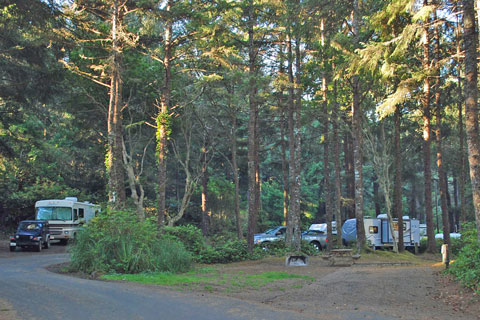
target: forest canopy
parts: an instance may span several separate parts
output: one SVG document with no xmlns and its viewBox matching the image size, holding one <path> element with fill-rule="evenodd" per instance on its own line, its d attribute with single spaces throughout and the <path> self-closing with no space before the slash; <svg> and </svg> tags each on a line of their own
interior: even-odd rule
<svg viewBox="0 0 480 320">
<path fill-rule="evenodd" d="M 478 59 L 477 13 L 471 1 L 325 0 L 249 0 L 241 1 L 129 0 L 0 1 L 0 220 L 2 228 L 11 228 L 20 220 L 32 217 L 35 200 L 60 199 L 70 195 L 115 209 L 131 209 L 140 221 L 154 216 L 160 229 L 167 225 L 194 224 L 206 235 L 229 233 L 253 245 L 253 233 L 282 224 L 287 225 L 286 242 L 300 249 L 300 232 L 315 222 L 339 223 L 349 218 L 375 217 L 383 212 L 401 222 L 404 215 L 426 223 L 430 250 L 434 250 L 434 234 L 459 231 L 467 221 L 476 221 L 480 237 L 480 184 L 477 63 Z M 359 245 L 365 245 L 365 235 L 358 232 Z"/>
</svg>

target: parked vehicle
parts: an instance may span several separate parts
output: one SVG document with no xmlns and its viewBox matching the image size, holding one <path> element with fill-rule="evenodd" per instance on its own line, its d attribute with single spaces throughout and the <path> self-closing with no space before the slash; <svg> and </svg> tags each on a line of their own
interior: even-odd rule
<svg viewBox="0 0 480 320">
<path fill-rule="evenodd" d="M 393 241 L 392 230 L 390 227 L 390 223 L 385 213 L 374 218 L 364 218 L 364 225 L 367 244 L 374 248 L 389 247 L 393 247 Z M 412 219 L 407 216 L 403 216 L 403 228 L 404 246 L 407 248 L 413 248 L 419 245 L 420 241 L 420 225 L 418 219 Z M 356 219 L 347 219 L 342 228 L 342 238 L 345 245 L 356 239 Z M 398 228 L 399 228 L 397 219 L 393 219 L 393 231 L 397 237 L 398 242 Z"/>
<path fill-rule="evenodd" d="M 459 233 L 450 233 L 450 238 L 453 239 L 457 239 L 461 237 L 461 234 Z M 435 239 L 442 239 L 442 241 L 444 237 L 443 233 L 438 233 L 436 234 L 435 235 Z"/>
<path fill-rule="evenodd" d="M 34 248 L 38 252 L 40 252 L 42 248 L 48 249 L 50 245 L 49 225 L 47 221 L 41 220 L 26 220 L 20 222 L 16 232 L 13 236 L 10 236 L 10 251 L 15 251 L 17 247 L 25 248 L 30 247 Z"/>
<path fill-rule="evenodd" d="M 322 250 L 326 248 L 328 242 L 327 233 L 319 230 L 308 230 L 302 233 L 302 240 L 306 241 L 310 244 L 317 250 Z"/>
<path fill-rule="evenodd" d="M 266 244 L 277 241 L 281 240 L 285 240 L 286 227 L 284 226 L 278 226 L 276 227 L 268 230 L 263 233 L 255 234 L 254 237 L 254 243 L 257 244 Z"/>
<path fill-rule="evenodd" d="M 285 241 L 286 227 L 284 226 L 279 226 L 272 229 L 267 230 L 266 232 L 254 235 L 254 243 L 257 244 L 267 245 L 269 243 L 279 241 Z M 302 240 L 306 241 L 316 248 L 317 250 L 321 250 L 325 248 L 328 241 L 327 236 L 323 231 L 315 230 L 309 230 L 302 233 Z"/>
<path fill-rule="evenodd" d="M 319 224 L 312 224 L 309 228 L 309 230 L 316 230 L 321 231 L 325 233 L 327 233 L 327 223 L 321 223 Z M 332 221 L 332 234 L 337 234 L 336 223 L 336 221 Z"/>
<path fill-rule="evenodd" d="M 41 200 L 36 202 L 35 207 L 36 212 L 35 216 L 37 220 L 47 220 L 49 223 L 50 239 L 55 240 L 60 240 L 61 243 L 66 244 L 69 239 L 73 239 L 78 231 L 81 230 L 83 224 L 86 223 L 96 215 L 100 210 L 99 206 L 88 202 L 78 202 L 77 197 L 68 197 L 62 200 L 55 199 L 47 200 Z"/>
</svg>

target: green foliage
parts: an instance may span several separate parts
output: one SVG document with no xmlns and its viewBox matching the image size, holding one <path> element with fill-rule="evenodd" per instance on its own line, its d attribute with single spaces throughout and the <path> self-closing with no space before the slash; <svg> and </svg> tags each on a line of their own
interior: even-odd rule
<svg viewBox="0 0 480 320">
<path fill-rule="evenodd" d="M 205 250 L 201 252 L 199 258 L 202 263 L 227 263 L 240 261 L 249 260 L 256 257 L 249 254 L 247 249 L 247 245 L 246 241 L 241 241 L 236 239 L 227 241 L 214 247 L 208 246 Z"/>
<path fill-rule="evenodd" d="M 216 237 L 211 245 L 207 245 L 200 229 L 192 225 L 185 225 L 187 226 L 165 227 L 161 238 L 175 240 L 181 242 L 185 247 L 194 257 L 196 261 L 203 263 L 227 263 L 251 259 L 255 259 L 262 256 L 257 253 L 250 255 L 247 250 L 247 245 L 246 241 L 235 240 L 233 235 Z"/>
<path fill-rule="evenodd" d="M 173 227 L 165 226 L 162 232 L 163 232 L 162 237 L 166 239 L 170 239 L 175 240 L 180 242 L 184 245 L 185 249 L 194 255 L 197 256 L 206 249 L 207 245 L 200 229 L 192 225 L 185 225 L 183 226 L 177 226 Z"/>
<path fill-rule="evenodd" d="M 168 239 L 159 240 L 155 223 L 151 221 L 139 222 L 134 213 L 116 211 L 101 214 L 94 218 L 83 231 L 79 234 L 71 249 L 71 263 L 70 267 L 71 271 L 94 272 L 135 273 L 151 271 L 183 272 L 189 270 L 192 264 L 192 257 L 184 248 L 181 243 Z"/>
<path fill-rule="evenodd" d="M 450 266 L 447 272 L 453 275 L 465 286 L 474 290 L 480 294 L 480 245 L 477 236 L 477 231 L 474 224 L 469 224 L 466 228 L 462 235 L 463 246 L 460 250 L 454 262 Z"/>
<path fill-rule="evenodd" d="M 284 241 L 274 241 L 276 242 L 271 242 L 264 244 L 260 244 L 256 246 L 263 249 L 263 255 L 278 256 L 285 256 L 291 253 L 291 248 L 287 247 Z M 309 256 L 313 256 L 319 253 L 313 246 L 306 241 L 301 241 L 301 253 Z"/>
</svg>

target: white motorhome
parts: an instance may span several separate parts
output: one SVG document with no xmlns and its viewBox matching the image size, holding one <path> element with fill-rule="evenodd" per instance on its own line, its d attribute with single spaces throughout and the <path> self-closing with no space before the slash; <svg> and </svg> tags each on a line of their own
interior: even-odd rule
<svg viewBox="0 0 480 320">
<path fill-rule="evenodd" d="M 62 200 L 56 199 L 37 201 L 35 205 L 35 216 L 37 220 L 48 220 L 50 226 L 49 230 L 51 240 L 59 240 L 63 243 L 66 243 L 70 239 L 74 238 L 76 234 L 81 228 L 83 224 L 88 222 L 92 218 L 100 211 L 100 206 L 87 202 L 79 202 L 76 197 L 68 197 Z"/>
</svg>

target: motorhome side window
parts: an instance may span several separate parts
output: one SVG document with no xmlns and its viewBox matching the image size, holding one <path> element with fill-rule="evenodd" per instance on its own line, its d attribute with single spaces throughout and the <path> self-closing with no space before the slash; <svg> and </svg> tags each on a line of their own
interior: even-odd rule
<svg viewBox="0 0 480 320">
<path fill-rule="evenodd" d="M 78 220 L 78 210 L 76 209 L 72 210 L 74 211 L 74 220 Z"/>
<path fill-rule="evenodd" d="M 82 219 L 84 218 L 84 209 L 83 208 L 79 208 L 79 218 Z"/>
</svg>

